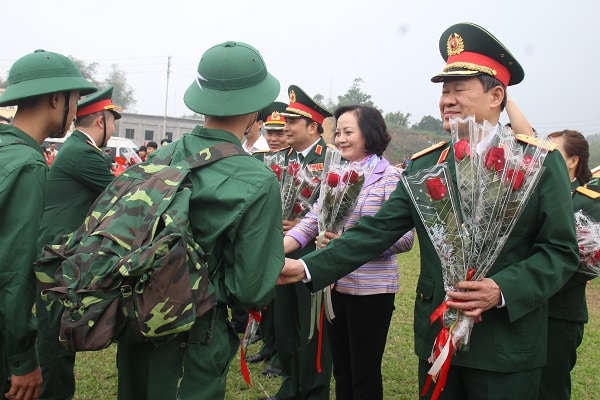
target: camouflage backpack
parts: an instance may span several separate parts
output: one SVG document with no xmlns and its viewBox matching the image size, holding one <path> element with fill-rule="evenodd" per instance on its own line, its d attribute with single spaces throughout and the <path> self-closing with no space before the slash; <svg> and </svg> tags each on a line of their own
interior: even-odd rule
<svg viewBox="0 0 600 400">
<path fill-rule="evenodd" d="M 247 155 L 240 147 L 230 143 L 222 143 L 208 148 L 176 165 L 169 165 L 172 154 L 162 161 L 159 154 L 149 162 L 132 166 L 112 182 L 92 205 L 82 225 L 58 244 L 45 246 L 42 257 L 38 261 L 39 270 L 56 271 L 53 276 L 37 276 L 43 289 L 41 297 L 49 303 L 58 300 L 63 307 L 60 324 L 60 342 L 73 351 L 103 349 L 117 339 L 124 329 L 139 331 L 140 337 L 153 339 L 188 331 L 196 319 L 217 304 L 208 289 L 208 270 L 203 251 L 193 238 L 189 221 L 189 203 L 191 192 L 190 171 L 231 155 Z"/>
</svg>

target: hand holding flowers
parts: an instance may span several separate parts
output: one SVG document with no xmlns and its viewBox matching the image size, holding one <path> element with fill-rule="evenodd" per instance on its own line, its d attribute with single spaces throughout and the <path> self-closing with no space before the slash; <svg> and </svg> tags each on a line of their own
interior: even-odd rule
<svg viewBox="0 0 600 400">
<path fill-rule="evenodd" d="M 539 179 L 543 170 L 542 165 L 549 148 L 546 143 L 541 142 L 524 146 L 516 140 L 513 134 L 489 123 L 477 124 L 473 116 L 463 120 L 455 119 L 450 120 L 456 182 L 454 183 L 447 163 L 437 164 L 410 177 L 404 176 L 402 180 L 417 210 L 424 227 L 439 257 L 447 296 L 445 301 L 435 309 L 430 318 L 431 323 L 442 321 L 442 327 L 435 341 L 430 359 L 432 365 L 422 395 L 427 392 L 432 381 L 438 380 L 431 398 L 436 400 L 443 388 L 453 355 L 458 350 L 467 348 L 472 327 L 484 311 L 498 305 L 501 301 L 500 289 L 492 279 L 486 278 L 487 273 L 497 259 Z"/>
</svg>

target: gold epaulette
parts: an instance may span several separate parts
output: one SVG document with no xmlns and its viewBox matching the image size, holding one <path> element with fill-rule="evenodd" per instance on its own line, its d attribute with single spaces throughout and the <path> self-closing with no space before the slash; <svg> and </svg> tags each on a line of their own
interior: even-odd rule
<svg viewBox="0 0 600 400">
<path fill-rule="evenodd" d="M 520 134 L 515 134 L 515 138 L 520 141 L 534 146 L 543 148 L 549 151 L 553 151 L 557 149 L 557 144 L 546 140 L 541 140 L 535 137 L 530 135 Z"/>
<path fill-rule="evenodd" d="M 414 160 L 420 157 L 440 148 L 447 144 L 447 141 L 442 141 L 435 144 L 416 153 L 415 153 L 411 156 L 411 160 Z"/>
<path fill-rule="evenodd" d="M 86 143 L 98 151 L 98 152 L 103 153 L 103 150 L 97 146 L 88 139 L 86 139 L 85 142 Z"/>
<path fill-rule="evenodd" d="M 584 186 L 580 186 L 575 190 L 579 193 L 594 200 L 600 199 L 600 193 L 596 192 L 596 191 L 591 189 Z"/>
<path fill-rule="evenodd" d="M 593 168 L 591 169 L 592 175 L 595 179 L 596 178 L 600 177 L 600 165 Z"/>
<path fill-rule="evenodd" d="M 251 154 L 253 155 L 261 154 L 270 153 L 270 150 L 258 150 L 260 151 L 256 151 Z"/>
</svg>

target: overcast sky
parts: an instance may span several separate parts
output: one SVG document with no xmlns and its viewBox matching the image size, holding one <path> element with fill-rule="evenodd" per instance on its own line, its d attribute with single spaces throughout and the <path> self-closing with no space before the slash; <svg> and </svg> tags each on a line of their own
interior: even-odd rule
<svg viewBox="0 0 600 400">
<path fill-rule="evenodd" d="M 596 0 L 549 1 L 531 0 L 489 1 L 469 0 L 454 1 L 424 0 L 321 0 L 287 1 L 198 0 L 194 1 L 117 0 L 16 0 L 2 6 L 0 66 L 0 75 L 5 77 L 11 64 L 19 57 L 39 48 L 74 56 L 87 62 L 99 62 L 98 78 L 103 79 L 113 63 L 123 70 L 135 92 L 136 112 L 162 115 L 165 109 L 167 57 L 172 56 L 168 98 L 168 115 L 177 116 L 190 113 L 182 101 L 186 87 L 192 82 L 201 54 L 212 45 L 228 40 L 244 41 L 260 49 L 269 70 L 281 81 L 280 100 L 287 101 L 287 86 L 297 84 L 311 96 L 317 93 L 335 99 L 346 92 L 356 77 L 364 79 L 362 88 L 383 111 L 411 113 L 410 123 L 417 123 L 425 114 L 439 118 L 438 103 L 441 86 L 430 82 L 429 78 L 439 72 L 444 64 L 438 50 L 439 35 L 451 24 L 468 21 L 482 25 L 504 43 L 525 69 L 525 80 L 508 91 L 539 132 L 545 133 L 566 128 L 578 129 L 586 134 L 600 133 L 600 82 L 595 72 L 600 71 L 599 4 Z"/>
</svg>

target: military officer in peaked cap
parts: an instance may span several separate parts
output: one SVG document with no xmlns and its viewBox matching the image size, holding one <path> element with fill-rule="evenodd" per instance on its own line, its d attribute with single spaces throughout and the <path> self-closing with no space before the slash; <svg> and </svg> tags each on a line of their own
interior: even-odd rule
<svg viewBox="0 0 600 400">
<path fill-rule="evenodd" d="M 61 54 L 42 50 L 37 50 L 18 59 L 9 70 L 6 89 L 0 97 L 0 106 L 17 105 L 17 110 L 12 124 L 0 125 L 0 231 L 0 311 L 0 355 L 0 395 L 9 399 L 37 399 L 42 381 L 42 375 L 38 363 L 35 346 L 36 333 L 32 321 L 32 307 L 35 297 L 35 284 L 32 267 L 39 250 L 38 243 L 39 226 L 45 198 L 45 185 L 48 167 L 39 146 L 48 137 L 63 137 L 74 117 L 79 96 L 91 93 L 98 89 L 84 78 L 73 62 Z"/>
<path fill-rule="evenodd" d="M 50 168 L 47 183 L 47 195 L 40 230 L 40 248 L 50 243 L 58 236 L 76 230 L 83 221 L 89 208 L 96 198 L 114 178 L 111 169 L 111 161 L 102 149 L 115 131 L 115 121 L 121 118 L 120 108 L 112 103 L 113 87 L 109 87 L 87 96 L 79 102 L 76 114 L 75 129 L 65 142 Z M 37 313 L 39 330 L 38 339 L 38 352 L 44 380 L 40 399 L 71 399 L 75 392 L 74 362 L 76 353 L 63 347 L 58 340 L 60 316 L 64 308 L 55 302 L 49 307 L 37 294 Z M 54 271 L 45 271 L 36 265 L 36 276 L 42 285 L 52 282 Z"/>
<path fill-rule="evenodd" d="M 473 326 L 469 351 L 458 351 L 453 358 L 446 384 L 439 398 L 444 400 L 503 399 L 537 399 L 542 368 L 546 361 L 547 301 L 569 278 L 577 268 L 578 258 L 572 211 L 564 205 L 570 202 L 567 171 L 559 151 L 551 151 L 545 159 L 543 175 L 488 276 L 480 281 L 463 281 L 456 285 L 460 292 L 449 291 L 447 305 L 482 321 Z M 340 278 L 384 250 L 414 226 L 420 239 L 421 268 L 417 284 L 414 314 L 414 332 L 415 350 L 419 360 L 419 382 L 422 389 L 431 365 L 428 361 L 439 326 L 430 324 L 430 314 L 444 301 L 445 295 L 440 261 L 404 185 L 399 185 L 374 217 L 364 217 L 353 227 L 323 249 L 303 257 L 301 261 L 289 260 L 280 277 L 280 283 L 307 279 L 312 290 L 318 290 Z M 518 83 L 524 78 L 523 69 L 509 51 L 488 31 L 472 23 L 459 23 L 448 28 L 440 37 L 440 51 L 447 65 L 431 81 L 443 83 L 439 105 L 444 127 L 448 131 L 450 116 L 465 117 L 473 114 L 479 122 L 485 120 L 497 124 L 506 100 L 506 87 Z M 450 171 L 454 174 L 453 152 L 449 143 L 442 142 L 413 156 L 405 174 L 411 175 L 445 160 L 449 161 Z M 435 396 L 431 389 L 423 397 Z"/>
<path fill-rule="evenodd" d="M 332 364 L 330 350 L 326 333 L 321 338 L 322 344 L 316 334 L 309 341 L 311 294 L 305 284 L 294 284 L 277 287 L 274 303 L 275 337 L 276 349 L 279 354 L 282 372 L 282 384 L 275 399 L 328 399 Z M 285 165 L 294 160 L 316 175 L 321 176 L 327 146 L 321 135 L 323 131 L 322 123 L 325 118 L 332 116 L 330 112 L 310 98 L 299 86 L 291 85 L 288 89 L 289 103 L 282 115 L 287 119 L 283 130 L 290 148 L 286 152 Z M 314 250 L 314 243 L 289 254 L 295 258 Z M 296 222 L 283 220 L 284 232 L 294 226 Z M 318 357 L 320 357 L 321 371 L 317 371 Z M 318 352 L 318 346 L 322 346 L 322 352 Z"/>
<path fill-rule="evenodd" d="M 264 120 L 265 137 L 269 146 L 271 152 L 280 150 L 288 146 L 285 137 L 284 129 L 286 121 L 285 116 L 281 114 L 283 113 L 287 107 L 286 103 L 276 101 L 264 110 L 263 111 L 265 115 Z"/>
</svg>

